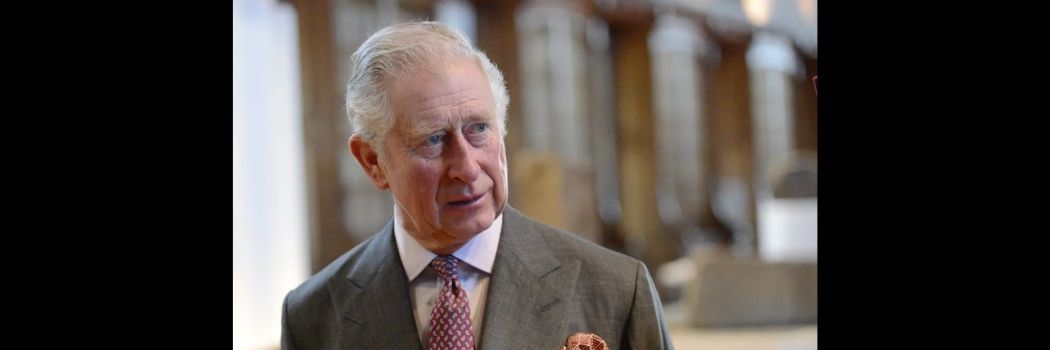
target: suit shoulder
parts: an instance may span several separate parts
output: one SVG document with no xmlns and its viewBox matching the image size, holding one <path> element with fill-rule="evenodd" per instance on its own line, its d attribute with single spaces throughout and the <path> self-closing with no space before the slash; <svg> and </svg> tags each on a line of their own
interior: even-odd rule
<svg viewBox="0 0 1050 350">
<path fill-rule="evenodd" d="M 625 311 L 632 303 L 639 280 L 639 273 L 646 269 L 645 264 L 640 260 L 612 250 L 579 236 L 532 220 L 532 231 L 542 236 L 553 257 L 565 264 L 579 264 L 579 276 L 588 276 L 577 280 L 577 288 L 590 291 L 586 298 L 592 303 L 601 304 L 605 309 Z M 618 307 L 612 307 L 607 305 L 621 305 Z"/>
<path fill-rule="evenodd" d="M 390 239 L 385 234 L 379 233 L 364 241 L 337 258 L 288 293 L 286 300 L 290 309 L 294 309 L 298 306 L 321 297 L 328 298 L 327 284 L 335 278 L 344 278 L 354 272 L 360 264 L 368 261 L 364 257 L 374 249 L 380 239 Z"/>
<path fill-rule="evenodd" d="M 534 229 L 542 235 L 552 249 L 561 257 L 574 257 L 579 259 L 585 264 L 593 264 L 621 271 L 626 270 L 634 271 L 640 264 L 644 265 L 640 260 L 612 250 L 572 233 L 537 222 L 533 221 Z"/>
</svg>

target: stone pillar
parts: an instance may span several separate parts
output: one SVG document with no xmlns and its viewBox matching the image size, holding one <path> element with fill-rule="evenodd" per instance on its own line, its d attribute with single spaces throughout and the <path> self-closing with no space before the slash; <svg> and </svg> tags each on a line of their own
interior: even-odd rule
<svg viewBox="0 0 1050 350">
<path fill-rule="evenodd" d="M 658 171 L 656 189 L 658 213 L 669 233 L 677 235 L 685 242 L 699 243 L 703 241 L 699 228 L 701 214 L 706 210 L 708 203 L 705 182 L 707 175 L 706 169 L 705 130 L 706 118 L 704 104 L 702 58 L 708 52 L 711 45 L 694 22 L 668 10 L 658 15 L 648 40 L 653 82 L 653 92 Z"/>
<path fill-rule="evenodd" d="M 524 148 L 529 155 L 520 157 L 522 166 L 542 166 L 545 172 L 555 171 L 561 179 L 551 183 L 560 183 L 559 188 L 533 188 L 538 191 L 550 191 L 551 195 L 531 193 L 521 200 L 534 199 L 531 203 L 517 202 L 527 214 L 536 215 L 539 220 L 581 235 L 592 240 L 597 240 L 600 233 L 594 190 L 594 177 L 591 159 L 587 101 L 587 61 L 586 34 L 587 18 L 570 3 L 538 0 L 524 2 L 518 9 L 515 22 L 518 35 L 522 89 L 521 102 L 525 137 Z M 522 174 L 534 173 L 532 169 L 513 169 Z M 559 208 L 563 209 L 535 211 L 528 208 Z M 525 177 L 517 177 L 523 181 L 531 181 Z"/>
<path fill-rule="evenodd" d="M 792 81 L 799 73 L 800 62 L 791 42 L 787 37 L 768 31 L 760 30 L 754 36 L 747 53 L 747 62 L 750 78 L 754 162 L 753 172 L 755 200 L 760 206 L 762 201 L 772 198 L 773 165 L 785 161 L 795 150 L 794 127 L 794 85 Z M 757 237 L 747 237 L 751 242 L 741 242 L 737 248 L 753 252 L 757 245 Z"/>
<path fill-rule="evenodd" d="M 341 220 L 344 208 L 339 160 L 346 151 L 344 137 L 336 132 L 345 118 L 345 112 L 341 112 L 340 86 L 346 82 L 338 82 L 338 56 L 336 46 L 336 32 L 332 10 L 333 4 L 327 0 L 314 1 L 294 1 L 298 18 L 300 57 L 300 68 L 302 83 L 303 138 L 305 147 L 304 162 L 306 169 L 307 203 L 309 217 L 311 273 L 315 273 L 357 243 L 348 234 Z"/>
<path fill-rule="evenodd" d="M 438 0 L 433 2 L 434 12 L 436 21 L 444 23 L 454 28 L 462 33 L 469 39 L 472 44 L 477 45 L 477 16 L 474 6 L 468 0 Z"/>
</svg>

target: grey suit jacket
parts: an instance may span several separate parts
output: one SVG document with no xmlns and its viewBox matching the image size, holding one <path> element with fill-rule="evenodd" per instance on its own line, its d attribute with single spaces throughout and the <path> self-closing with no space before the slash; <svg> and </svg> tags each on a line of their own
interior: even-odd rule
<svg viewBox="0 0 1050 350">
<path fill-rule="evenodd" d="M 530 219 L 508 206 L 504 212 L 504 225 L 493 268 L 485 309 L 483 326 L 478 344 L 479 349 L 560 349 L 570 335 L 580 332 L 597 334 L 605 339 L 610 349 L 673 349 L 649 270 L 639 261 Z M 407 277 L 401 264 L 393 234 L 392 219 L 381 231 L 340 257 L 287 295 L 283 307 L 282 349 L 422 349 L 410 303 Z"/>
</svg>

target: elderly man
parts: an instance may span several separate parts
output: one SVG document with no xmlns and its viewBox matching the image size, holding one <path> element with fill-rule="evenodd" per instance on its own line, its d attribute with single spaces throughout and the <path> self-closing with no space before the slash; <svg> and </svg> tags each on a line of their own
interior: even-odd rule
<svg viewBox="0 0 1050 350">
<path fill-rule="evenodd" d="M 660 304 L 649 272 L 643 263 L 528 218 L 507 205 L 508 185 L 506 152 L 504 142 L 508 96 L 501 72 L 459 33 L 437 22 L 417 22 L 392 25 L 370 36 L 353 55 L 353 71 L 347 87 L 347 110 L 354 130 L 348 148 L 376 187 L 390 190 L 395 202 L 392 219 L 383 229 L 342 256 L 287 295 L 284 305 L 282 347 L 286 349 L 478 349 L 556 349 L 579 342 L 605 342 L 606 348 L 659 349 L 671 348 Z"/>
</svg>

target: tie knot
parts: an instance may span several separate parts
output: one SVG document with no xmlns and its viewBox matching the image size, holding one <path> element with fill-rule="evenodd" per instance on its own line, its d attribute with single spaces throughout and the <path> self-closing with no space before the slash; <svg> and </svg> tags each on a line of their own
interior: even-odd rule
<svg viewBox="0 0 1050 350">
<path fill-rule="evenodd" d="M 431 263 L 431 267 L 437 272 L 442 279 L 447 280 L 458 280 L 457 266 L 458 260 L 457 258 L 451 255 L 439 256 L 434 258 Z"/>
</svg>

